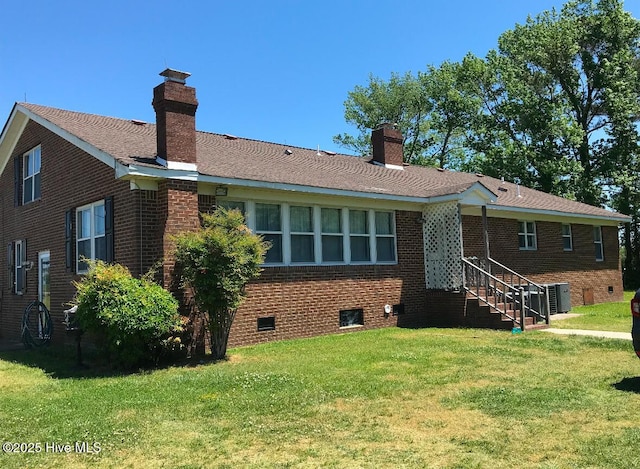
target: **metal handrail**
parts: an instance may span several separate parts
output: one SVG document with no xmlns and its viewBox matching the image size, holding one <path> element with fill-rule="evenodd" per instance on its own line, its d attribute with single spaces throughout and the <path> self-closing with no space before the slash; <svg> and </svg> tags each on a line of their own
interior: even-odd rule
<svg viewBox="0 0 640 469">
<path fill-rule="evenodd" d="M 492 264 L 495 265 L 504 270 L 508 272 L 513 276 L 515 275 L 518 279 L 523 280 L 525 284 L 536 286 L 539 290 L 543 290 L 545 287 L 532 281 L 526 277 L 513 270 L 490 257 L 486 259 Z"/>
<path fill-rule="evenodd" d="M 528 292 L 525 296 L 525 287 L 519 282 L 517 288 L 513 283 L 509 284 L 505 279 L 501 279 L 481 267 L 472 261 L 478 261 L 478 258 L 463 259 L 463 276 L 465 283 L 465 290 L 509 319 L 519 324 L 523 331 L 525 327 L 525 318 L 526 314 L 535 315 L 549 322 L 548 289 L 531 281 L 527 281 Z M 536 288 L 535 293 L 543 294 L 547 312 L 539 311 L 532 307 L 531 300 L 532 286 Z M 507 313 L 507 305 L 510 302 L 514 304 L 514 310 L 520 312 L 518 320 Z M 505 268 L 511 274 L 519 278 L 529 280 L 510 269 Z M 481 285 L 485 288 L 486 299 L 480 293 Z M 473 279 L 469 274 L 468 267 L 478 277 Z M 488 300 L 490 291 L 494 299 L 493 304 Z M 494 262 L 499 266 L 504 267 L 500 263 Z M 501 304 L 505 307 L 501 308 L 497 304 Z M 472 291 L 474 286 L 476 291 Z"/>
</svg>

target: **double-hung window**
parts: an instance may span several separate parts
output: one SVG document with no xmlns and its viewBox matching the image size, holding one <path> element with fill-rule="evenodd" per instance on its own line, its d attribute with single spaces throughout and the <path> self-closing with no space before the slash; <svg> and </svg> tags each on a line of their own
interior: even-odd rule
<svg viewBox="0 0 640 469">
<path fill-rule="evenodd" d="M 377 262 L 388 262 L 395 261 L 395 239 L 393 213 L 391 212 L 375 212 L 376 242 Z"/>
<path fill-rule="evenodd" d="M 595 254 L 595 261 L 604 261 L 603 241 L 602 236 L 602 231 L 600 226 L 593 226 L 593 238 Z"/>
<path fill-rule="evenodd" d="M 253 231 L 271 244 L 264 261 L 264 265 L 323 265 L 346 264 L 392 264 L 397 262 L 396 241 L 395 211 L 380 211 L 364 208 L 330 207 L 309 204 L 219 200 L 218 205 L 228 208 L 238 208 L 246 214 L 246 224 Z"/>
<path fill-rule="evenodd" d="M 371 261 L 370 242 L 369 215 L 367 210 L 349 210 L 349 217 L 350 245 L 351 262 L 367 262 Z"/>
<path fill-rule="evenodd" d="M 31 202 L 40 198 L 41 195 L 40 182 L 41 150 L 41 146 L 37 146 L 23 156 L 23 204 Z"/>
<path fill-rule="evenodd" d="M 563 250 L 566 251 L 571 251 L 573 250 L 572 241 L 572 236 L 571 225 L 569 224 L 562 224 L 562 228 Z"/>
<path fill-rule="evenodd" d="M 283 240 L 282 225 L 281 206 L 277 204 L 273 204 L 255 203 L 255 233 L 262 235 L 263 239 L 271 243 L 271 248 L 266 252 L 265 263 L 270 264 L 279 263 L 283 263 Z"/>
<path fill-rule="evenodd" d="M 314 247 L 314 240 L 313 207 L 299 206 L 290 206 L 290 231 L 291 263 L 313 263 L 315 258 Z"/>
<path fill-rule="evenodd" d="M 537 250 L 536 231 L 535 222 L 525 221 L 519 221 L 518 223 L 519 231 L 518 229 L 519 247 L 520 250 Z"/>
<path fill-rule="evenodd" d="M 344 262 L 344 257 L 342 213 L 342 209 L 332 208 L 321 208 L 321 215 L 322 247 L 322 262 Z"/>
<path fill-rule="evenodd" d="M 78 273 L 83 273 L 87 271 L 88 267 L 87 263 L 82 258 L 93 260 L 107 260 L 107 244 L 105 226 L 105 205 L 103 200 L 86 206 L 80 207 L 76 210 L 76 268 Z"/>
</svg>

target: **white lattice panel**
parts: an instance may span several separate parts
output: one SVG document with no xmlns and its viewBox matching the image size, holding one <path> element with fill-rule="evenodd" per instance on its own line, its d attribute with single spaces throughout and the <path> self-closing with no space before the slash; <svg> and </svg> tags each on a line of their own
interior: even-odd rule
<svg viewBox="0 0 640 469">
<path fill-rule="evenodd" d="M 424 225 L 423 230 L 426 289 L 459 289 L 463 283 L 462 278 L 462 239 L 460 210 L 457 202 L 444 203 L 429 205 L 423 210 Z"/>
</svg>

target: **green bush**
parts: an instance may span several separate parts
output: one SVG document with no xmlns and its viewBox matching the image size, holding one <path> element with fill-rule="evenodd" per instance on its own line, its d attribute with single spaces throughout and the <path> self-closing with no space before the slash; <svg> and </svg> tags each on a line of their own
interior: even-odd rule
<svg viewBox="0 0 640 469">
<path fill-rule="evenodd" d="M 156 363 L 162 354 L 180 348 L 181 321 L 177 311 L 178 303 L 169 292 L 146 278 L 139 279 L 132 277 L 127 268 L 117 264 L 111 265 L 99 261 L 90 263 L 89 271 L 81 281 L 73 283 L 77 289 L 75 301 L 78 307 L 76 316 L 80 326 L 86 331 L 93 334 L 98 340 L 99 349 L 112 364 L 129 368 Z"/>
<path fill-rule="evenodd" d="M 245 297 L 245 285 L 260 274 L 265 254 L 270 245 L 259 236 L 251 232 L 244 223 L 244 216 L 237 210 L 228 211 L 223 208 L 218 208 L 211 214 L 202 214 L 203 224 L 202 229 L 182 233 L 176 237 L 176 258 L 181 269 L 182 283 L 192 288 L 195 296 L 195 301 L 200 311 L 208 314 L 208 325 L 212 354 L 215 359 L 223 359 L 226 355 L 229 332 L 237 309 Z"/>
</svg>

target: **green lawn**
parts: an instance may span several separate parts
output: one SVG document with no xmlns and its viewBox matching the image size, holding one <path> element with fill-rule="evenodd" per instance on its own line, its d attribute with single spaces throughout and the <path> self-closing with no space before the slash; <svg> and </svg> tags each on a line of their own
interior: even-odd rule
<svg viewBox="0 0 640 469">
<path fill-rule="evenodd" d="M 558 320 L 554 320 L 554 318 L 561 318 L 563 315 L 552 316 L 551 321 L 551 326 L 555 328 L 574 329 L 599 330 L 619 332 L 631 332 L 632 318 L 630 310 L 630 301 L 636 292 L 625 292 L 624 296 L 625 300 L 621 302 L 605 303 L 587 306 L 581 306 L 573 307 L 571 313 L 577 313 L 581 315 L 580 317 Z"/>
<path fill-rule="evenodd" d="M 122 376 L 100 376 L 98 369 L 75 371 L 65 357 L 21 352 L 0 354 L 0 441 L 40 444 L 42 451 L 35 454 L 0 454 L 1 468 L 43 467 L 182 468 L 216 467 L 441 468 L 628 468 L 640 466 L 640 363 L 628 341 L 559 336 L 537 331 L 520 334 L 484 330 L 393 328 L 231 349 L 229 361 L 189 367 L 177 367 Z M 100 444 L 100 454 L 47 453 L 45 444 L 73 444 L 77 441 Z"/>
</svg>

